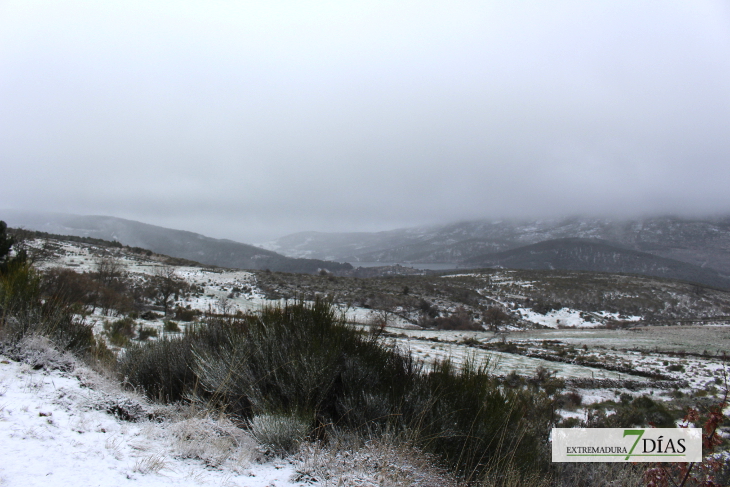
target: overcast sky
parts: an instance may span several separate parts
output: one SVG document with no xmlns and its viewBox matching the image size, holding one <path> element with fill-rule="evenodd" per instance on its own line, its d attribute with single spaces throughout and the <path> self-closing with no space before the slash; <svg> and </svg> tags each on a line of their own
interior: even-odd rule
<svg viewBox="0 0 730 487">
<path fill-rule="evenodd" d="M 336 231 L 375 230 L 476 218 L 665 213 L 700 214 L 730 213 L 730 9 L 728 1 L 442 1 L 268 1 L 0 0 L 0 208 L 111 215 L 248 242 L 258 242 L 302 230 Z"/>
</svg>

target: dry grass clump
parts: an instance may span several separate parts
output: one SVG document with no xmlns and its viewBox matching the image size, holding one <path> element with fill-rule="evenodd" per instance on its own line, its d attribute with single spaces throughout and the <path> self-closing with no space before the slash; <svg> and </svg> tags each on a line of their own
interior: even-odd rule
<svg viewBox="0 0 730 487">
<path fill-rule="evenodd" d="M 142 474 L 157 473 L 166 468 L 166 463 L 164 455 L 157 453 L 138 459 L 132 469 L 133 472 L 137 472 Z"/>
<path fill-rule="evenodd" d="M 644 487 L 643 476 L 647 464 L 598 463 L 561 463 L 554 466 L 553 483 L 554 487 Z"/>
<path fill-rule="evenodd" d="M 202 460 L 208 467 L 218 467 L 228 460 L 232 460 L 236 465 L 244 467 L 248 465 L 256 452 L 256 443 L 251 436 L 224 417 L 214 419 L 207 415 L 196 415 L 196 416 L 170 421 L 166 429 L 170 435 L 173 454 L 178 457 Z"/>
<path fill-rule="evenodd" d="M 250 431 L 254 438 L 262 444 L 277 453 L 291 453 L 298 448 L 300 444 L 308 434 L 310 430 L 311 420 L 295 414 L 260 414 L 252 418 L 249 423 Z"/>
<path fill-rule="evenodd" d="M 297 463 L 297 481 L 317 482 L 324 487 L 351 487 L 370 486 L 387 487 L 426 486 L 455 487 L 459 484 L 453 474 L 438 466 L 437 458 L 418 449 L 406 442 L 385 434 L 365 441 L 361 436 L 342 434 L 325 445 L 310 443 L 303 445 L 296 457 Z"/>
</svg>

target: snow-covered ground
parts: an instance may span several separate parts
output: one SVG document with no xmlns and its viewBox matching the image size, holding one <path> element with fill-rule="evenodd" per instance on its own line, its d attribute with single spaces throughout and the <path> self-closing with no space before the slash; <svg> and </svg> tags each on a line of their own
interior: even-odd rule
<svg viewBox="0 0 730 487">
<path fill-rule="evenodd" d="M 552 328 L 586 328 L 603 327 L 606 320 L 637 321 L 641 320 L 641 316 L 621 316 L 617 313 L 611 313 L 604 311 L 597 313 L 586 313 L 579 310 L 564 308 L 550 311 L 544 314 L 539 313 L 528 308 L 520 308 L 516 310 L 523 320 L 545 327 Z"/>
<path fill-rule="evenodd" d="M 410 338 L 397 339 L 397 345 L 417 357 L 429 363 L 441 360 L 450 359 L 455 363 L 460 364 L 469 359 L 475 359 L 477 363 L 488 362 L 493 371 L 497 375 L 505 376 L 514 371 L 521 376 L 533 376 L 538 367 L 540 367 L 553 371 L 557 377 L 566 378 L 626 379 L 627 375 L 611 371 L 572 364 L 560 363 L 508 353 L 474 348 L 454 343 L 440 343 Z"/>
<path fill-rule="evenodd" d="M 20 362 L 0 354 L 0 487 L 88 486 L 101 487 L 132 486 L 211 486 L 234 487 L 320 486 L 324 487 L 431 486 L 452 487 L 456 485 L 454 477 L 437 466 L 434 458 L 400 441 L 390 440 L 386 437 L 365 440 L 343 434 L 327 444 L 303 443 L 295 455 L 284 457 L 274 455 L 254 439 L 249 432 L 219 413 L 194 405 L 155 406 L 136 394 L 124 390 L 116 383 L 87 368 L 71 356 L 57 352 L 46 339 L 36 337 L 25 342 Z"/>
<path fill-rule="evenodd" d="M 204 485 L 254 487 L 306 485 L 292 480 L 296 475 L 294 463 L 284 460 L 257 461 L 262 457 L 255 441 L 244 432 L 224 419 L 214 419 L 199 413 L 183 414 L 179 412 L 151 420 L 145 414 L 154 410 L 140 398 L 126 395 L 107 381 L 88 369 L 74 366 L 72 372 L 35 370 L 28 364 L 16 362 L 0 355 L 0 485 L 9 487 L 54 486 L 158 486 L 162 485 L 191 486 Z M 126 421 L 114 415 L 110 411 L 122 416 L 127 412 L 141 415 L 137 422 Z"/>
</svg>

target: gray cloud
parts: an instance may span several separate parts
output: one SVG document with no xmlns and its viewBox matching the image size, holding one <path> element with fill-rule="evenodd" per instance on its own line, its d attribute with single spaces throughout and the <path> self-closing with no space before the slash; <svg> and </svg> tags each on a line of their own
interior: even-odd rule
<svg viewBox="0 0 730 487">
<path fill-rule="evenodd" d="M 667 2 L 463 2 L 368 2 L 362 6 L 341 2 L 102 2 L 25 0 L 0 4 L 0 167 L 3 179 L 0 207 L 115 215 L 250 242 L 301 230 L 372 230 L 458 219 L 563 215 L 575 213 L 629 215 L 662 212 L 730 213 L 730 143 L 730 8 L 721 1 Z"/>
</svg>

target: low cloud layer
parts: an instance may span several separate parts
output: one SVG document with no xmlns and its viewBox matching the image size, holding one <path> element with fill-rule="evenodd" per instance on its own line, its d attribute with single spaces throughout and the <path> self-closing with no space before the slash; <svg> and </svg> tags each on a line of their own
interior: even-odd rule
<svg viewBox="0 0 730 487">
<path fill-rule="evenodd" d="M 538 217 L 580 214 L 629 216 L 654 213 L 709 214 L 730 213 L 730 62 L 730 7 L 722 1 L 666 2 L 380 2 L 149 2 L 21 1 L 0 3 L 0 207 L 113 215 L 252 243 L 302 230 L 372 230 L 474 218 Z"/>
</svg>

